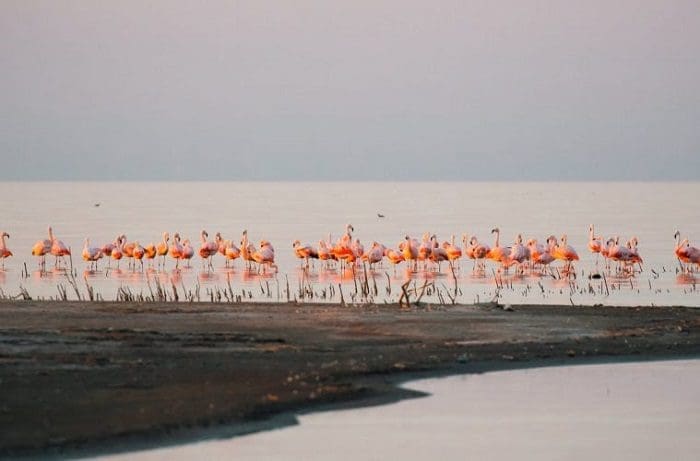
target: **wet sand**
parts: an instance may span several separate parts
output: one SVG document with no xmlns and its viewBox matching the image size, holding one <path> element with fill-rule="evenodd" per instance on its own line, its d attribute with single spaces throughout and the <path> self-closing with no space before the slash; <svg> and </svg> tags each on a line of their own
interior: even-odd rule
<svg viewBox="0 0 700 461">
<path fill-rule="evenodd" d="M 563 363 L 571 364 L 595 361 L 698 356 L 700 351 L 700 309 L 664 307 L 625 307 L 515 306 L 512 311 L 496 306 L 428 306 L 403 310 L 393 305 L 355 307 L 332 305 L 258 304 L 152 304 L 7 301 L 0 303 L 0 455 L 25 455 L 61 456 L 114 452 L 130 448 L 179 443 L 197 438 L 240 434 L 295 422 L 292 413 L 339 406 L 380 403 L 416 395 L 396 387 L 396 383 L 417 376 L 430 376 Z"/>
</svg>

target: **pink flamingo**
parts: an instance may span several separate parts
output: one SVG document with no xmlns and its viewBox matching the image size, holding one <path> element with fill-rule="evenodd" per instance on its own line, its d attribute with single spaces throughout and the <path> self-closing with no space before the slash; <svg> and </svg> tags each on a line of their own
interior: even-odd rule
<svg viewBox="0 0 700 461">
<path fill-rule="evenodd" d="M 302 265 L 307 268 L 309 267 L 309 259 L 318 259 L 319 255 L 318 251 L 309 244 L 302 245 L 298 239 L 293 242 L 293 249 L 296 256 L 298 258 L 302 261 Z"/>
<path fill-rule="evenodd" d="M 145 255 L 145 249 L 140 245 L 138 241 L 137 241 L 133 243 L 132 255 L 135 260 L 135 261 L 139 261 L 141 265 L 141 271 L 143 271 L 143 258 Z M 134 266 L 133 270 L 135 270 L 135 263 L 134 261 Z"/>
<path fill-rule="evenodd" d="M 674 237 L 676 240 L 675 253 L 681 265 L 681 267 L 684 272 L 689 272 L 692 264 L 700 265 L 700 249 L 690 245 L 687 238 L 682 240 L 680 239 L 681 235 L 679 231 L 675 232 Z M 684 263 L 688 266 L 687 267 L 683 265 Z"/>
<path fill-rule="evenodd" d="M 277 269 L 275 262 L 275 256 L 274 249 L 270 242 L 265 240 L 261 240 L 260 245 L 258 250 L 253 253 L 252 258 L 257 262 L 264 273 L 266 267 Z"/>
<path fill-rule="evenodd" d="M 156 249 L 156 255 L 163 258 L 161 262 L 163 269 L 165 268 L 166 257 L 169 251 L 169 247 L 168 244 L 170 237 L 168 232 L 163 232 L 162 241 L 157 244 Z"/>
<path fill-rule="evenodd" d="M 501 247 L 499 242 L 500 242 L 500 228 L 494 228 L 491 232 L 495 234 L 495 240 L 494 245 L 487 254 L 487 258 L 499 263 L 504 267 L 507 268 L 507 263 L 510 253 L 510 249 Z"/>
<path fill-rule="evenodd" d="M 437 265 L 438 273 L 441 273 L 441 268 L 440 266 L 441 262 L 449 260 L 447 252 L 444 248 L 439 245 L 436 235 L 432 235 L 430 239 L 431 245 L 431 250 L 429 258 L 433 263 Z"/>
<path fill-rule="evenodd" d="M 455 243 L 455 235 L 453 234 L 450 242 L 445 241 L 442 245 L 443 249 L 446 251 L 448 259 L 452 265 L 461 258 L 463 253 L 462 249 L 457 245 Z"/>
<path fill-rule="evenodd" d="M 372 270 L 374 264 L 382 263 L 383 258 L 386 250 L 385 246 L 375 241 L 374 241 L 371 248 L 365 253 L 361 257 L 363 262 L 368 262 L 371 270 Z"/>
<path fill-rule="evenodd" d="M 485 244 L 481 244 L 478 240 L 476 236 L 468 237 L 467 234 L 463 234 L 462 239 L 466 256 L 473 260 L 474 264 L 472 273 L 479 271 L 484 273 L 485 269 L 483 260 L 487 258 L 490 251 L 491 250 L 489 246 Z"/>
<path fill-rule="evenodd" d="M 565 261 L 566 263 L 563 270 L 567 274 L 571 273 L 572 265 L 573 261 L 579 260 L 579 256 L 572 246 L 568 245 L 567 241 L 567 237 L 564 233 L 560 240 L 560 244 L 556 245 L 553 250 L 552 255 L 555 259 Z"/>
<path fill-rule="evenodd" d="M 394 274 L 396 274 L 396 265 L 404 261 L 404 257 L 401 251 L 397 251 L 388 247 L 385 251 L 385 255 L 394 268 Z M 403 245 L 403 242 L 400 242 L 399 245 Z"/>
<path fill-rule="evenodd" d="M 201 245 L 199 251 L 199 256 L 204 260 L 208 261 L 208 268 L 213 269 L 212 261 L 212 257 L 218 252 L 218 244 L 214 242 L 207 241 L 208 235 L 207 230 L 202 230 L 200 235 L 201 237 Z"/>
<path fill-rule="evenodd" d="M 6 232 L 2 232 L 0 235 L 0 259 L 2 259 L 2 267 L 4 270 L 4 262 L 6 258 L 13 256 L 13 254 L 7 247 L 5 239 L 11 236 Z"/>
<path fill-rule="evenodd" d="M 542 267 L 541 273 L 544 274 L 546 269 L 549 269 L 551 274 L 551 268 L 548 266 L 555 260 L 551 253 L 551 250 L 556 243 L 556 239 L 551 237 L 547 240 L 548 244 L 547 247 L 537 242 L 536 238 L 528 240 L 527 244 L 530 254 L 531 262 L 533 267 L 539 263 Z"/>
<path fill-rule="evenodd" d="M 32 255 L 40 258 L 40 262 L 39 264 L 42 270 L 46 269 L 45 268 L 45 259 L 46 255 L 50 253 L 52 245 L 52 239 L 42 239 L 44 240 L 39 240 L 33 245 L 32 250 Z"/>
<path fill-rule="evenodd" d="M 184 250 L 183 246 L 180 242 L 180 235 L 176 232 L 173 237 L 173 242 L 169 248 L 169 253 L 172 258 L 176 260 L 176 264 L 175 269 L 179 269 L 179 262 L 183 257 L 183 250 Z"/>
<path fill-rule="evenodd" d="M 519 233 L 514 241 L 514 245 L 510 248 L 510 253 L 506 260 L 506 266 L 514 265 L 518 264 L 518 272 L 523 273 L 523 265 L 528 261 L 530 257 L 530 253 L 528 249 L 522 244 L 522 237 Z"/>
<path fill-rule="evenodd" d="M 249 243 L 248 238 L 247 230 L 243 230 L 242 237 L 240 244 L 240 253 L 241 257 L 246 263 L 248 270 L 252 269 L 252 265 L 255 261 L 252 255 L 256 252 L 254 245 Z"/>
<path fill-rule="evenodd" d="M 51 226 L 48 227 L 49 237 L 52 243 L 51 248 L 51 253 L 55 258 L 55 267 L 59 267 L 59 258 L 63 259 L 66 256 L 70 256 L 71 252 L 69 248 L 60 240 L 56 239 L 53 234 Z"/>
<path fill-rule="evenodd" d="M 187 261 L 187 267 L 190 267 L 190 261 L 194 255 L 194 251 L 193 247 L 192 247 L 189 239 L 187 239 L 183 241 L 182 245 L 182 249 L 181 258 Z"/>
<path fill-rule="evenodd" d="M 90 270 L 97 270 L 97 262 L 103 255 L 101 248 L 95 247 L 91 247 L 89 238 L 86 238 L 84 244 L 82 252 L 82 257 L 85 261 L 90 263 Z M 94 269 L 92 268 L 94 264 Z"/>
<path fill-rule="evenodd" d="M 115 242 L 115 247 L 111 250 L 110 255 L 112 260 L 113 259 L 117 261 L 117 269 L 119 269 L 119 261 L 122 259 L 123 255 L 122 245 L 123 243 L 121 237 L 122 236 L 118 236 Z"/>
<path fill-rule="evenodd" d="M 400 244 L 401 248 L 403 257 L 409 266 L 413 263 L 413 271 L 417 271 L 417 264 L 419 253 L 416 240 L 412 239 L 407 235 L 405 237 L 405 241 Z"/>
</svg>

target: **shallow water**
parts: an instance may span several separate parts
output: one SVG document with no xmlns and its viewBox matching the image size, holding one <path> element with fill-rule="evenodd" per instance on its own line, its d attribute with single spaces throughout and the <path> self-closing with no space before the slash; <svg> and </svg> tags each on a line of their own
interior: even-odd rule
<svg viewBox="0 0 700 461">
<path fill-rule="evenodd" d="M 100 458 L 106 460 L 251 459 L 355 460 L 360 459 L 474 459 L 507 460 L 513 459 L 566 460 L 611 459 L 620 460 L 697 459 L 700 442 L 700 360 L 671 361 L 570 366 L 504 371 L 407 382 L 407 388 L 429 393 L 429 397 L 407 400 L 384 406 L 301 415 L 297 426 L 225 440 L 216 440 Z"/>
<path fill-rule="evenodd" d="M 171 293 L 173 281 L 182 300 L 184 290 L 204 301 L 228 292 L 228 281 L 235 298 L 264 301 L 301 299 L 300 284 L 310 285 L 314 298 L 305 301 L 341 301 L 337 285 L 342 282 L 345 302 L 366 300 L 351 273 L 321 270 L 319 265 L 308 274 L 300 269 L 291 247 L 295 239 L 314 244 L 331 233 L 334 241 L 350 222 L 355 226 L 355 233 L 368 249 L 373 239 L 393 247 L 407 234 L 418 238 L 428 230 L 442 241 L 466 233 L 492 244 L 491 228 L 501 227 L 503 244 L 511 243 L 517 233 L 543 240 L 549 235 L 566 233 L 580 255 L 576 283 L 535 275 L 502 277 L 501 302 L 643 304 L 674 304 L 698 306 L 697 277 L 677 273 L 673 235 L 677 228 L 697 243 L 700 238 L 700 215 L 695 212 L 700 183 L 272 183 L 160 182 L 134 183 L 0 182 L 0 193 L 4 197 L 2 229 L 12 235 L 7 244 L 16 256 L 5 261 L 5 270 L 0 272 L 0 287 L 5 295 L 18 295 L 21 286 L 33 297 L 57 297 L 59 284 L 66 287 L 69 300 L 76 297 L 63 270 L 54 271 L 51 259 L 43 273 L 30 253 L 33 242 L 46 237 L 46 227 L 51 223 L 57 237 L 73 248 L 76 280 L 82 297 L 87 297 L 86 280 L 103 299 L 115 299 L 121 286 L 133 294 L 150 295 L 147 279 L 154 290 L 157 278 Z M 265 238 L 274 244 L 279 273 L 262 276 L 246 270 L 239 259 L 228 269 L 219 255 L 214 260 L 215 271 L 205 271 L 196 255 L 191 268 L 174 271 L 174 261 L 167 259 L 167 270 L 132 271 L 121 261 L 121 270 L 107 270 L 104 259 L 95 273 L 79 258 L 85 236 L 101 246 L 124 232 L 130 241 L 138 240 L 142 245 L 159 241 L 163 230 L 191 239 L 196 251 L 202 228 L 238 242 L 243 228 L 248 230 L 252 242 Z M 596 270 L 596 261 L 587 249 L 589 223 L 596 223 L 596 233 L 606 236 L 620 235 L 623 240 L 638 235 L 645 271 L 633 278 L 606 276 L 607 290 L 602 279 L 589 281 L 588 274 Z M 422 301 L 451 301 L 447 293 L 454 293 L 454 279 L 445 264 L 441 274 L 429 273 L 407 274 L 402 263 L 396 270 L 387 263 L 367 275 L 373 301 L 397 301 L 403 281 L 413 277 L 419 292 L 426 281 L 441 292 L 431 289 Z M 457 276 L 458 302 L 490 301 L 497 292 L 492 263 L 483 275 L 472 276 L 472 261 L 462 260 Z M 26 261 L 29 277 L 21 276 Z M 358 271 L 358 281 L 364 280 L 364 271 Z M 387 289 L 387 276 L 391 282 L 391 293 Z"/>
</svg>

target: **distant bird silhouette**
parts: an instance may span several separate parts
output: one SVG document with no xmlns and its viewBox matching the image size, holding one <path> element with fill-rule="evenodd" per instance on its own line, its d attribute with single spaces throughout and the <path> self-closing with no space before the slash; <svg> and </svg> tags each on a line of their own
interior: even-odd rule
<svg viewBox="0 0 700 461">
<path fill-rule="evenodd" d="M 97 202 L 99 203 L 95 203 L 94 206 L 95 207 L 100 207 L 101 203 Z"/>
<path fill-rule="evenodd" d="M 379 218 L 383 218 L 386 216 L 380 213 L 377 213 L 377 217 Z"/>
</svg>

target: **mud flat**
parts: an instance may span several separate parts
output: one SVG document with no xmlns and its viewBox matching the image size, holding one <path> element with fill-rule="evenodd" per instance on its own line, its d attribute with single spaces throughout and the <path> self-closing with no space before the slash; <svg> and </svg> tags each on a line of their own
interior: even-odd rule
<svg viewBox="0 0 700 461">
<path fill-rule="evenodd" d="M 416 395 L 395 385 L 410 378 L 533 366 L 700 356 L 700 309 L 669 307 L 627 307 L 517 306 L 506 310 L 499 306 L 426 306 L 401 309 L 396 305 L 356 306 L 279 304 L 95 303 L 69 302 L 3 301 L 0 310 L 0 455 L 76 456 L 185 442 L 194 439 L 242 434 L 296 422 L 293 413 L 343 406 L 375 404 Z"/>
</svg>

